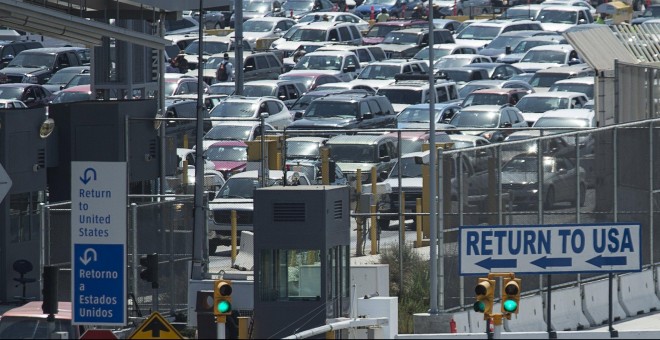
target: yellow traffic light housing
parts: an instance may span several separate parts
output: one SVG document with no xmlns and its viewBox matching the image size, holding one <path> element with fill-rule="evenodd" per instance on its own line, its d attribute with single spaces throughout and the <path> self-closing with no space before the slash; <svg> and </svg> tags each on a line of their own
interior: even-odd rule
<svg viewBox="0 0 660 340">
<path fill-rule="evenodd" d="M 511 314 L 518 314 L 519 308 L 520 297 L 521 289 L 521 279 L 516 278 L 504 277 L 503 280 L 503 285 L 501 293 L 502 299 L 501 307 L 501 311 L 507 319 L 511 319 Z"/>
<path fill-rule="evenodd" d="M 214 301 L 213 310 L 216 317 L 216 322 L 225 322 L 226 316 L 230 316 L 232 313 L 232 284 L 231 280 L 220 279 L 214 282 Z"/>
<path fill-rule="evenodd" d="M 494 301 L 494 294 L 496 282 L 497 281 L 486 278 L 479 278 L 476 286 L 475 287 L 476 300 L 477 300 L 474 304 L 473 308 L 475 312 L 484 313 L 484 320 L 488 319 L 492 314 L 493 305 Z"/>
</svg>

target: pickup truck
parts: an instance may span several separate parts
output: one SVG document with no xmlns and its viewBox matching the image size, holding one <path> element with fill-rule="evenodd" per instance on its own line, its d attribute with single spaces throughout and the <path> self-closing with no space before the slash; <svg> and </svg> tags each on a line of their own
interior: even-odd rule
<svg viewBox="0 0 660 340">
<path fill-rule="evenodd" d="M 9 83 L 28 83 L 43 84 L 47 82 L 53 74 L 61 69 L 72 66 L 80 66 L 89 65 L 89 61 L 87 58 L 88 52 L 88 48 L 72 47 L 59 47 L 55 48 L 36 48 L 22 51 L 15 56 L 0 73 L 5 75 Z"/>
</svg>

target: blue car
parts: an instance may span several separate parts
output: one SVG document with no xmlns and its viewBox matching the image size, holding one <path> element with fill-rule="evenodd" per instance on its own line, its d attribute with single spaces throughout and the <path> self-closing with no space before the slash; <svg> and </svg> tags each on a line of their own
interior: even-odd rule
<svg viewBox="0 0 660 340">
<path fill-rule="evenodd" d="M 365 2 L 355 8 L 354 14 L 366 20 L 370 19 L 371 11 L 371 7 L 374 6 L 374 20 L 384 7 L 391 18 L 410 18 L 414 7 L 422 2 L 421 1 L 415 0 L 366 0 Z M 405 5 L 405 15 L 403 10 Z"/>
</svg>

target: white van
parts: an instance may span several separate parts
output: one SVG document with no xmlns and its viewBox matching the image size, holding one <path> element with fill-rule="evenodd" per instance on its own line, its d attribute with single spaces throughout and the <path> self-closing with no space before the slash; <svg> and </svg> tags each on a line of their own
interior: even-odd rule
<svg viewBox="0 0 660 340">
<path fill-rule="evenodd" d="M 362 45 L 362 36 L 358 28 L 357 24 L 344 22 L 333 22 L 321 21 L 319 22 L 311 22 L 303 24 L 299 24 L 291 28 L 282 38 L 275 41 L 271 44 L 271 48 L 283 51 L 286 57 L 298 48 L 301 44 L 313 42 L 316 43 L 339 43 L 355 45 Z"/>
</svg>

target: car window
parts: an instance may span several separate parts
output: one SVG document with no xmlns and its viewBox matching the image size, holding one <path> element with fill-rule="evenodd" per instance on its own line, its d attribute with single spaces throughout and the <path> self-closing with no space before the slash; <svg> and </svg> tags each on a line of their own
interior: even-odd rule
<svg viewBox="0 0 660 340">
<path fill-rule="evenodd" d="M 369 106 L 372 113 L 373 112 L 376 116 L 376 114 L 381 115 L 385 114 L 384 113 L 382 109 L 375 100 L 369 100 L 368 103 Z"/>
<path fill-rule="evenodd" d="M 438 88 L 437 87 L 436 93 L 437 91 L 437 101 L 440 102 L 445 102 L 449 100 L 447 89 L 443 86 Z"/>
<path fill-rule="evenodd" d="M 346 58 L 346 65 L 344 66 L 354 66 L 357 68 L 359 68 L 359 61 L 358 61 L 356 56 L 352 55 L 351 55 Z"/>
<path fill-rule="evenodd" d="M 356 26 L 351 25 L 350 27 L 349 25 L 349 29 L 352 34 L 352 39 L 350 40 L 360 39 L 360 34 Z"/>
<path fill-rule="evenodd" d="M 508 114 L 508 110 L 502 110 L 500 113 L 500 126 L 507 123 L 512 123 L 512 122 Z"/>
<path fill-rule="evenodd" d="M 279 113 L 283 109 L 282 105 L 278 102 L 270 100 L 271 101 L 267 101 L 267 105 L 269 114 L 274 114 Z"/>
<path fill-rule="evenodd" d="M 360 115 L 363 116 L 371 112 L 368 104 L 366 103 L 368 102 L 362 102 L 360 105 Z"/>
<path fill-rule="evenodd" d="M 369 62 L 371 61 L 371 57 L 366 49 L 357 49 L 356 52 L 360 62 Z"/>
<path fill-rule="evenodd" d="M 258 56 L 254 59 L 256 59 L 256 63 L 257 69 L 261 70 L 269 68 L 269 66 L 265 56 Z"/>
<path fill-rule="evenodd" d="M 458 92 L 455 85 L 450 85 L 446 88 L 448 88 L 449 99 L 452 100 L 458 99 Z"/>
<path fill-rule="evenodd" d="M 378 149 L 379 157 L 389 156 L 387 144 L 385 143 L 381 143 L 383 144 L 380 144 Z"/>
<path fill-rule="evenodd" d="M 351 40 L 351 36 L 349 31 L 347 27 L 339 27 L 340 40 L 343 41 Z"/>
<path fill-rule="evenodd" d="M 280 66 L 280 65 L 275 56 L 271 55 L 266 55 L 266 59 L 268 62 L 270 68 L 279 68 Z"/>
<path fill-rule="evenodd" d="M 412 73 L 412 70 L 410 65 L 405 65 L 403 68 L 403 72 L 401 73 L 405 73 L 407 74 Z"/>
<path fill-rule="evenodd" d="M 331 29 L 328 34 L 328 41 L 340 41 L 339 35 L 337 29 Z"/>
<path fill-rule="evenodd" d="M 423 71 L 418 64 L 413 64 L 412 66 L 411 64 L 412 72 L 415 73 L 423 73 Z"/>
<path fill-rule="evenodd" d="M 298 99 L 299 97 L 299 93 L 296 87 L 292 84 L 287 84 L 286 86 L 286 90 L 288 94 L 288 99 Z"/>
<path fill-rule="evenodd" d="M 384 51 L 379 47 L 369 47 L 369 49 L 374 57 L 377 61 L 385 60 L 386 58 Z"/>
</svg>

